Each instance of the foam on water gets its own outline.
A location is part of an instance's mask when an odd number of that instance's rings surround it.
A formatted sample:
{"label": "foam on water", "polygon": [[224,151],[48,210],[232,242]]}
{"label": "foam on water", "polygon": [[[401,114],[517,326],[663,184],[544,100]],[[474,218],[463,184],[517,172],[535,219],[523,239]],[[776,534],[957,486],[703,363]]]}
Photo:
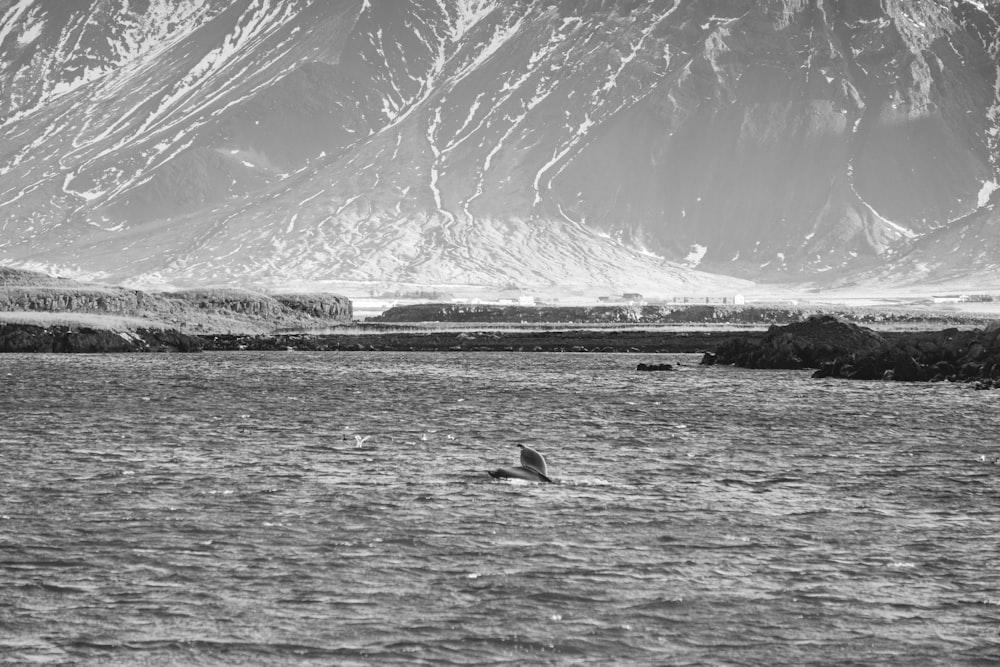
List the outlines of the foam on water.
{"label": "foam on water", "polygon": [[[14,663],[466,664],[471,663],[813,664],[846,663],[955,664],[997,661],[1000,588],[995,534],[1000,467],[994,466],[999,395],[956,385],[918,385],[811,380],[806,373],[692,366],[656,382],[637,372],[632,355],[309,353],[239,354],[0,357],[3,468],[0,472],[0,656]],[[519,442],[541,451],[557,484],[495,482],[484,471],[516,462]]]}

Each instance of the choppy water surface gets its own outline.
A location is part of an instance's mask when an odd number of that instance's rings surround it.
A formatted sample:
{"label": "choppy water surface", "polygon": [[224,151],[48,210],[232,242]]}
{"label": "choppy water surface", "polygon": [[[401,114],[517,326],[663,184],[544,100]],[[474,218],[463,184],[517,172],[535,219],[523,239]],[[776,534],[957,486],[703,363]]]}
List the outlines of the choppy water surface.
{"label": "choppy water surface", "polygon": [[[0,376],[0,663],[221,664],[990,664],[1000,660],[1000,585],[997,418],[1000,395],[955,385],[914,385],[811,380],[807,373],[699,367],[692,356],[674,373],[635,373],[636,362],[675,362],[680,356],[572,354],[208,353],[199,355],[1,356]],[[556,486],[491,480],[485,470],[515,463],[519,441],[545,453]]]}

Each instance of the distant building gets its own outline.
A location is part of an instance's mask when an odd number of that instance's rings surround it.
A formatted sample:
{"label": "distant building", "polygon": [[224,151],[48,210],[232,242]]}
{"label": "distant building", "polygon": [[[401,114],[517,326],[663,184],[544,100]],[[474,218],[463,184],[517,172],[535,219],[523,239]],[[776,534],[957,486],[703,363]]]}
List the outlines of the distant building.
{"label": "distant building", "polygon": [[523,306],[535,306],[535,300],[534,296],[526,295],[521,295],[518,300],[518,305]]}
{"label": "distant building", "polygon": [[727,296],[675,296],[661,301],[658,303],[691,304],[719,304],[726,305],[730,304],[739,305],[745,305],[747,299],[742,295],[736,295],[731,297]]}
{"label": "distant building", "polygon": [[643,295],[639,293],[625,293],[622,295],[622,299],[628,301],[640,301],[643,299]]}

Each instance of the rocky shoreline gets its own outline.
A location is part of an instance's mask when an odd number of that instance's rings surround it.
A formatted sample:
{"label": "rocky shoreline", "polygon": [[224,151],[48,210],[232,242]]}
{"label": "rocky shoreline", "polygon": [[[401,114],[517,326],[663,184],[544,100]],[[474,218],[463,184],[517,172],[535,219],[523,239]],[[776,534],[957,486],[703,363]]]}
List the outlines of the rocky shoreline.
{"label": "rocky shoreline", "polygon": [[351,333],[248,335],[239,334],[189,335],[173,330],[142,329],[123,331],[67,326],[44,326],[0,322],[0,352],[65,352],[69,353],[235,351],[424,351],[448,352],[491,351],[523,352],[704,353],[713,350],[726,341],[737,339],[753,341],[763,335],[763,331],[720,332],[716,331],[671,332],[640,330],[469,331],[393,331],[377,330],[359,333],[354,329]]}
{"label": "rocky shoreline", "polygon": [[719,332],[711,331],[670,332],[641,330],[571,330],[553,331],[484,331],[384,332],[315,335],[311,334],[297,334],[266,336],[219,335],[202,337],[206,350],[376,351],[450,351],[565,352],[672,353],[700,353],[715,349],[723,342],[736,339],[754,340],[763,335],[764,331]]}
{"label": "rocky shoreline", "polygon": [[108,353],[131,352],[200,352],[204,347],[203,341],[199,338],[168,330],[139,329],[126,331],[116,331],[84,327],[56,326],[47,327],[25,324],[0,323],[0,353]]}
{"label": "rocky shoreline", "polygon": [[[187,335],[177,331],[146,329],[117,331],[80,327],[0,323],[0,352],[110,353],[115,352],[279,351],[375,351],[629,353],[702,353],[702,364],[725,364],[757,369],[816,369],[812,377],[869,380],[968,382],[982,389],[1000,388],[1000,321],[979,329],[912,332],[878,332],[825,314],[787,325],[772,325],[768,330],[700,331],[673,332],[650,330],[607,329],[456,331],[393,331],[377,330],[322,334],[243,335]],[[669,364],[640,364],[638,370],[669,370]]]}
{"label": "rocky shoreline", "polygon": [[705,355],[702,364],[730,364],[748,368],[817,369],[812,377],[919,382],[969,382],[982,389],[1000,388],[1000,321],[980,329],[963,330],[951,328],[935,332],[914,332],[882,333],[828,316],[814,316],[803,322],[771,327],[764,335],[756,339],[736,338],[725,341],[714,352]]}

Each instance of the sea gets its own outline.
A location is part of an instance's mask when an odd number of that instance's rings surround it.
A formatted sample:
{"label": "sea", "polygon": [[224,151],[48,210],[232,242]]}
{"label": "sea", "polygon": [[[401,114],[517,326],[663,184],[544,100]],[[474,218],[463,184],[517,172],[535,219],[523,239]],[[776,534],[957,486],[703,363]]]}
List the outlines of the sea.
{"label": "sea", "polygon": [[[697,355],[447,352],[293,352],[0,356],[0,665],[994,665],[1000,663],[1000,394],[961,384],[918,384],[812,379],[808,371],[767,371],[699,365]],[[544,454],[552,484],[492,479],[486,471],[517,464],[520,443]],[[638,362],[675,364],[674,371],[636,372]]]}

